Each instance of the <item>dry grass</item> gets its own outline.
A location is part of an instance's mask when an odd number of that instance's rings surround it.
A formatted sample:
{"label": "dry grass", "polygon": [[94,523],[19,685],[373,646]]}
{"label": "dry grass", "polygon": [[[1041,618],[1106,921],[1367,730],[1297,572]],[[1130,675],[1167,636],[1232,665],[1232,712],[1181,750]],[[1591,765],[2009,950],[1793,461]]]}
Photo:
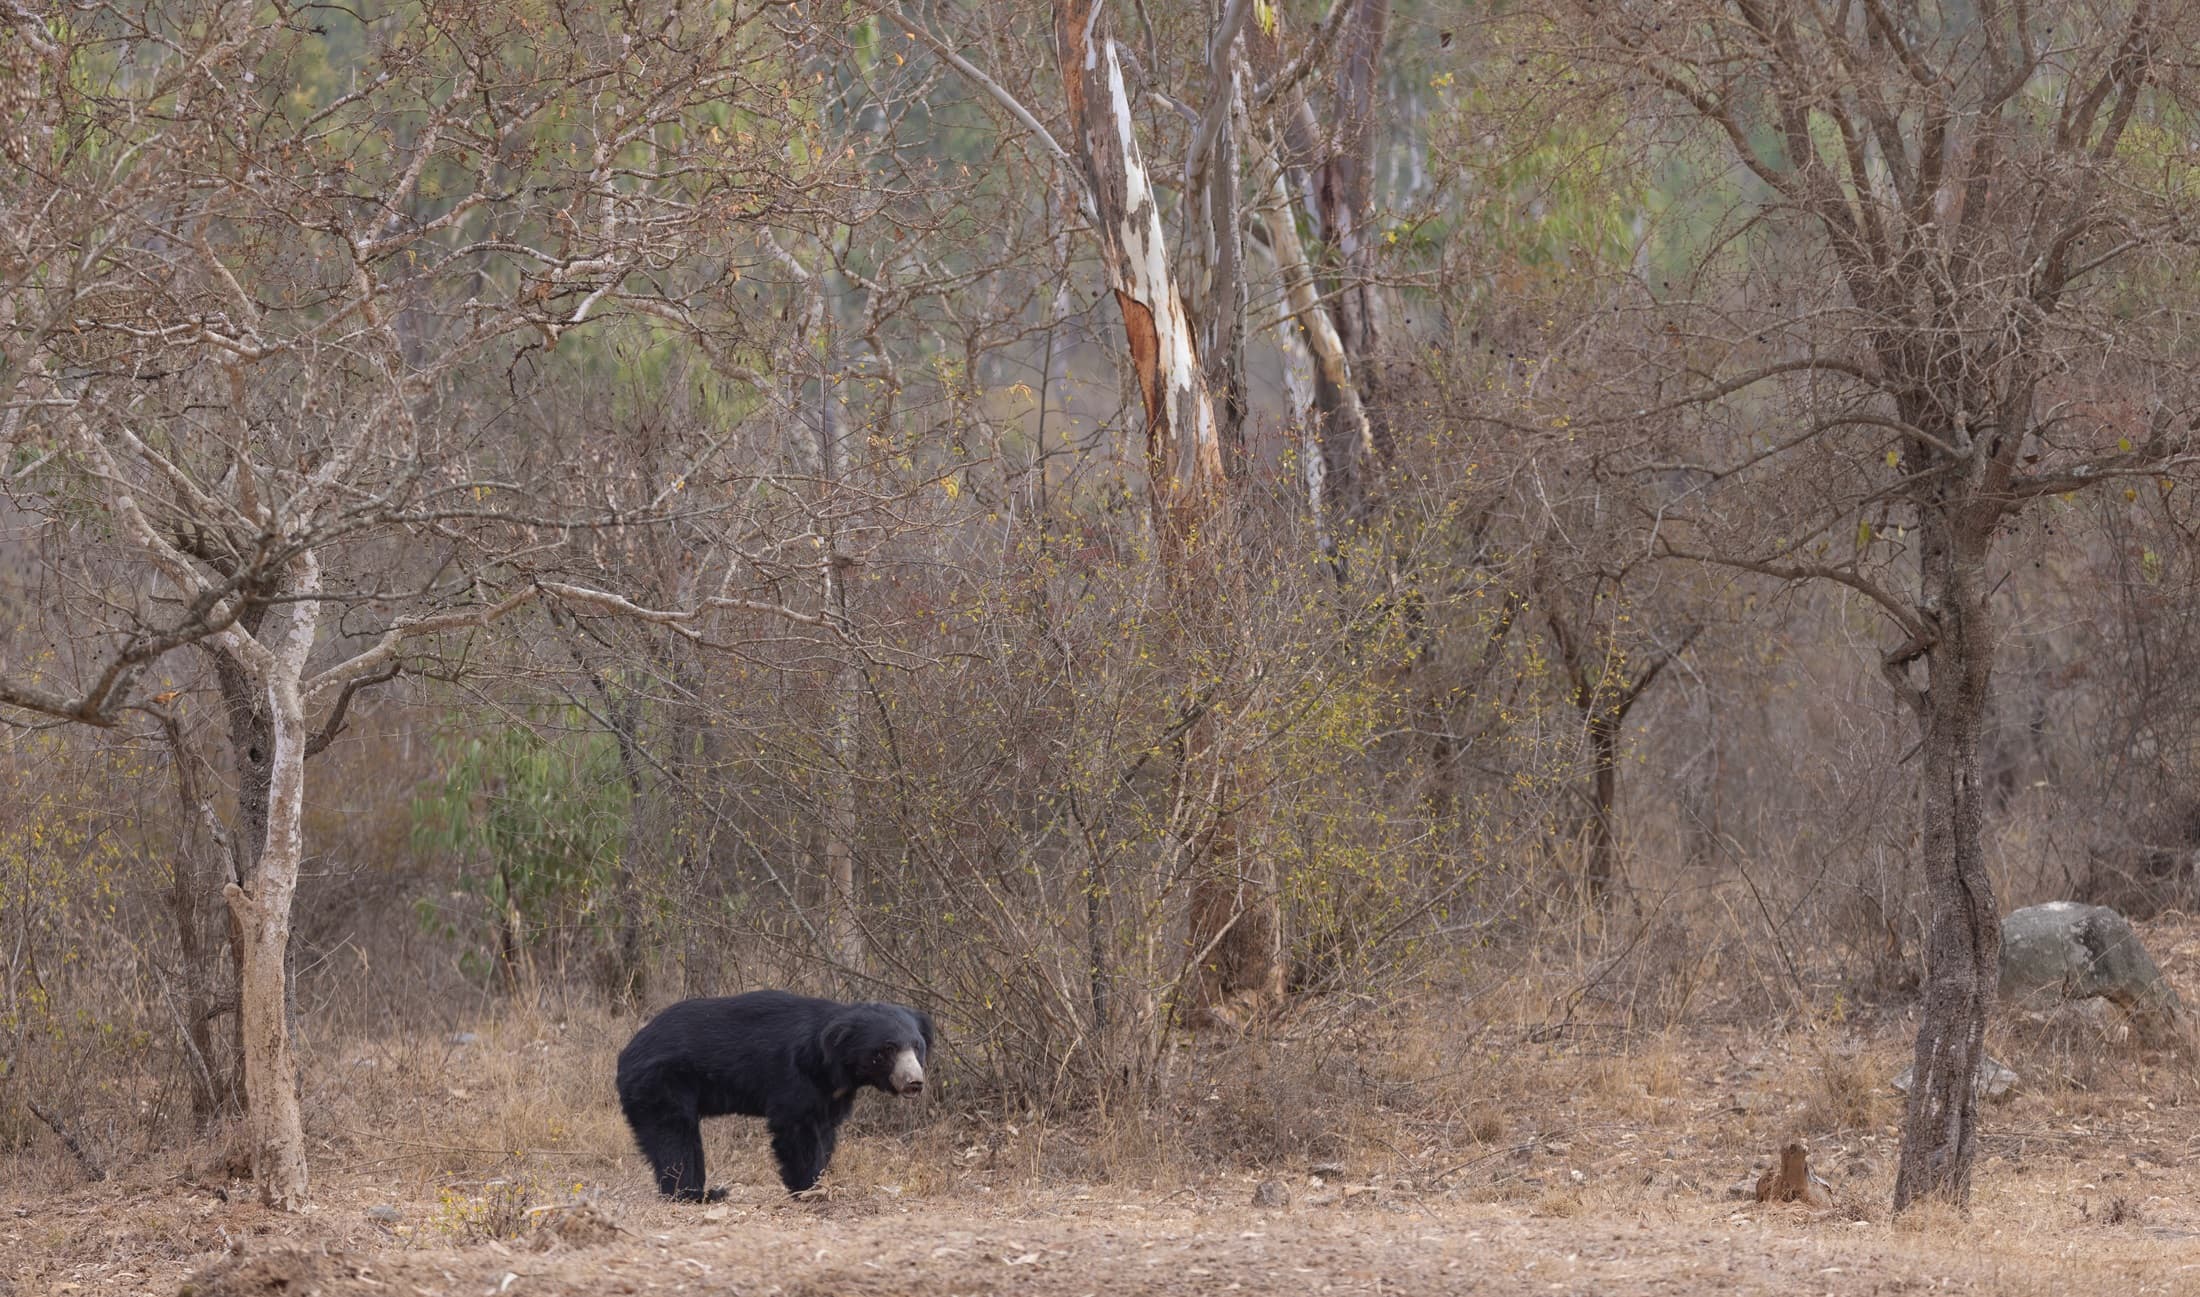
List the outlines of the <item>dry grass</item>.
{"label": "dry grass", "polygon": [[[1047,1257],[1077,1257],[1127,1290],[1193,1291],[1191,1267],[1235,1274],[1191,1257],[1197,1239],[1218,1256],[1251,1237],[1352,1289],[1389,1266],[1391,1290],[1444,1290],[1449,1262],[1541,1292],[1577,1273],[1547,1268],[1614,1238],[1604,1270],[1578,1270],[1582,1291],[1694,1291],[1689,1278],[1760,1271],[1842,1294],[1929,1280],[1963,1291],[2048,1294],[2097,1265],[2132,1293],[2200,1288],[2191,1250],[2200,1226],[2200,1110],[2187,1061],[2017,1023],[1990,1043],[2027,1081],[2010,1101],[1988,1108],[1973,1210],[1888,1214],[1901,1101],[1886,1083],[1908,1059],[1909,1017],[1790,1018],[1768,1030],[1697,990],[1698,1024],[1647,1029],[1566,1008],[1577,985],[1546,973],[1401,1006],[1311,1009],[1258,1042],[1183,1041],[1148,1111],[1060,1116],[997,1110],[953,1085],[916,1104],[867,1095],[841,1144],[822,1201],[795,1205],[779,1194],[758,1123],[732,1119],[705,1127],[713,1177],[734,1187],[719,1216],[657,1203],[610,1094],[613,1060],[634,1022],[592,1008],[513,1005],[458,1032],[399,1030],[324,1043],[311,1052],[306,1080],[318,1206],[296,1218],[262,1213],[222,1171],[216,1145],[148,1156],[89,1187],[57,1148],[11,1158],[0,1187],[0,1275],[20,1276],[10,1297],[78,1291],[172,1292],[182,1276],[234,1251],[265,1260],[280,1246],[340,1252],[377,1282],[402,1274],[427,1291],[468,1292],[434,1275],[472,1276],[488,1292],[527,1255],[543,1291],[597,1292],[586,1280],[693,1243],[678,1279],[703,1286],[792,1281],[759,1265],[776,1255],[828,1292],[842,1280],[841,1252],[922,1268],[960,1248],[984,1279],[1009,1242],[1041,1259],[1002,1275],[1050,1294],[1070,1276]],[[1764,1207],[1732,1197],[1790,1137],[1803,1139],[1838,1201],[1833,1211]],[[2148,933],[2175,978],[2200,971],[2200,928],[2164,920]],[[1124,1240],[1186,1259],[1162,1276],[1114,1250]],[[1248,1206],[1255,1184],[1270,1177],[1290,1188],[1291,1206],[1263,1214]],[[909,1291],[986,1291],[1000,1284],[945,1270]],[[242,1291],[282,1265],[236,1266],[205,1291]],[[330,1292],[369,1281],[313,1270]],[[1255,1287],[1265,1261],[1246,1253],[1241,1280]]]}

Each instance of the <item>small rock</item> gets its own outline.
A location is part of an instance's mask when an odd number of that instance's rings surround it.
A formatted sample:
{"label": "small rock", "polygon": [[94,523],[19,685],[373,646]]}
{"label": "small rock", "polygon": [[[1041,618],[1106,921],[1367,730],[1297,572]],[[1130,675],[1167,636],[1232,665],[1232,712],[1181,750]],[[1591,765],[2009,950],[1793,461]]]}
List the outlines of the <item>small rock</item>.
{"label": "small rock", "polygon": [[402,1212],[393,1204],[384,1203],[367,1208],[365,1214],[371,1220],[386,1224],[394,1224],[402,1220]]}
{"label": "small rock", "polygon": [[453,1046],[469,1046],[478,1043],[480,1037],[474,1032],[456,1032],[446,1037],[447,1043]]}
{"label": "small rock", "polygon": [[1262,1181],[1255,1190],[1252,1197],[1252,1206],[1267,1208],[1281,1208],[1289,1205],[1290,1197],[1288,1189],[1281,1180],[1270,1178]]}
{"label": "small rock", "polygon": [[1312,1164],[1308,1169],[1311,1175],[1326,1177],[1335,1177],[1342,1176],[1346,1169],[1343,1163],[1335,1161],[1325,1161]]}

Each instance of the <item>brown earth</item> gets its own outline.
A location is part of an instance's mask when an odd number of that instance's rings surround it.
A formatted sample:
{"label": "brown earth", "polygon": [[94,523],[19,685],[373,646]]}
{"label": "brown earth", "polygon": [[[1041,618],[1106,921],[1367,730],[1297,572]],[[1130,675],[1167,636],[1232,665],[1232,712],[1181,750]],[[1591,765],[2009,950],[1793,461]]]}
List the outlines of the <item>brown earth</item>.
{"label": "brown earth", "polygon": [[[897,1212],[859,1220],[774,1213],[697,1226],[681,1221],[617,1244],[552,1255],[428,1252],[317,1259],[330,1277],[323,1292],[525,1293],[748,1292],[795,1295],[1206,1293],[1229,1292],[1683,1294],[1968,1292],[2014,1294],[2096,1291],[2132,1294],[2200,1291],[2200,1232],[2158,1228],[2133,1237],[2064,1239],[2046,1256],[2037,1237],[2000,1239],[1977,1227],[1931,1236],[1857,1222],[1811,1222],[1767,1214],[1538,1218],[1509,1209],[1316,1211],[1270,1215],[1240,1210],[1149,1209],[1137,1204],[1096,1204],[1076,1213]],[[249,1297],[293,1290],[263,1284],[192,1290]]]}
{"label": "brown earth", "polygon": [[10,1205],[0,1216],[0,1274],[13,1274],[10,1297],[95,1293],[188,1293],[196,1297],[665,1293],[920,1295],[1281,1292],[1564,1294],[1870,1294],[1910,1292],[2200,1294],[2200,1220],[2187,1167],[2123,1166],[2115,1194],[2065,1168],[2017,1168],[1997,1157],[1970,1217],[1927,1212],[1891,1224],[1863,1193],[1831,1211],[1733,1201],[1725,1188],[1658,1187],[1656,1169],[1621,1163],[1599,1174],[1613,1182],[1545,1192],[1535,1202],[1487,1201],[1294,1175],[1289,1207],[1252,1208],[1250,1183],[1231,1176],[1165,1195],[1024,1191],[996,1204],[985,1191],[907,1204],[888,1192],[845,1190],[817,1202],[788,1202],[760,1187],[739,1187],[721,1208],[684,1208],[624,1195],[515,1215],[509,1236],[460,1238],[451,1221],[480,1219],[466,1198],[389,1204],[364,1184],[323,1186],[315,1210],[288,1218],[176,1182],[158,1189],[88,1191],[54,1203]]}
{"label": "brown earth", "polygon": [[[844,1138],[822,1199],[792,1202],[778,1192],[756,1123],[730,1120],[706,1128],[713,1172],[732,1196],[712,1209],[657,1201],[602,1082],[628,1022],[536,1015],[485,1023],[460,1047],[438,1033],[356,1043],[324,1052],[307,1077],[316,1183],[310,1209],[287,1216],[251,1204],[214,1146],[141,1155],[94,1185],[58,1150],[0,1161],[0,1297],[129,1294],[255,1297],[688,1293],[762,1297],[1267,1293],[1760,1294],[1794,1297],[1945,1292],[2035,1297],[2200,1294],[2200,1093],[2190,1059],[2141,1049],[2091,1019],[2000,1026],[1989,1047],[2024,1078],[2010,1100],[1987,1107],[1972,1210],[1888,1214],[1901,1100],[1886,1083],[1907,1061],[1910,1019],[1789,1021],[1774,1032],[1741,1017],[1662,1032],[1555,1035],[1509,1021],[1461,1037],[1423,1019],[1323,1056],[1308,1043],[1253,1054],[1252,1072],[1181,1085],[1154,1113],[1071,1126],[868,1100]],[[1831,1209],[1753,1201],[1757,1177],[1798,1137],[1833,1193]],[[2189,998],[2200,992],[2200,922],[2151,923],[2146,937]]]}

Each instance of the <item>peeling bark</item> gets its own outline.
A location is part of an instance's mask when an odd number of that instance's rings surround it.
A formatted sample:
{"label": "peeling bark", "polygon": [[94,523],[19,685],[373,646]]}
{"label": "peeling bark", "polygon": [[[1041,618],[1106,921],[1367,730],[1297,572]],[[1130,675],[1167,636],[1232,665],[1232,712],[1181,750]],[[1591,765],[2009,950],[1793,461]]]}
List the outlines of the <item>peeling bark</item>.
{"label": "peeling bark", "polygon": [[248,641],[232,641],[215,649],[244,667],[259,687],[262,705],[256,715],[265,725],[266,792],[262,810],[264,834],[254,872],[225,886],[224,894],[241,941],[240,1012],[250,1146],[261,1201],[284,1211],[304,1206],[309,1188],[296,1058],[290,1029],[288,956],[293,902],[304,853],[303,828],[306,753],[310,739],[302,683],[319,620],[320,569],[310,550],[295,562],[287,593],[293,601],[275,627],[274,643],[255,652],[238,652]]}
{"label": "peeling bark", "polygon": [[[1146,420],[1145,452],[1154,524],[1164,565],[1188,623],[1202,623],[1219,604],[1211,585],[1236,579],[1226,548],[1229,528],[1204,525],[1228,510],[1228,473],[1210,383],[1219,374],[1227,393],[1241,381],[1242,328],[1213,318],[1208,334],[1198,332],[1171,270],[1160,214],[1137,142],[1132,106],[1115,43],[1092,0],[1059,0],[1054,9],[1055,36],[1076,155],[1091,199],[1108,282],[1117,299]],[[1210,716],[1185,734],[1179,778],[1200,788],[1200,823],[1179,840],[1193,862],[1184,987],[1189,1020],[1243,1022],[1280,998],[1284,989],[1281,913],[1273,878],[1256,853],[1247,859],[1235,791],[1243,777]],[[1234,37],[1250,5],[1233,4],[1210,39],[1210,109],[1186,172],[1207,177],[1192,205],[1203,225],[1197,236],[1213,249],[1208,312],[1235,312],[1240,298],[1235,125],[1240,43]],[[1224,353],[1210,357],[1219,369],[1201,365],[1201,337]]]}
{"label": "peeling bark", "polygon": [[[1291,311],[1289,319],[1314,361],[1315,386],[1304,454],[1310,505],[1316,516],[1317,538],[1325,555],[1336,561],[1335,524],[1339,512],[1335,486],[1357,480],[1356,470],[1339,477],[1331,466],[1338,460],[1355,465],[1373,454],[1372,426],[1359,399],[1349,356],[1328,312],[1320,305],[1314,276],[1293,223],[1281,163],[1271,152],[1270,163],[1275,173],[1261,215]],[[1328,429],[1343,426],[1360,451],[1340,454]]]}
{"label": "peeling bark", "polygon": [[1150,484],[1156,492],[1156,515],[1182,536],[1196,520],[1197,505],[1218,494],[1225,475],[1220,442],[1206,378],[1197,358],[1195,332],[1170,269],[1162,221],[1136,137],[1132,107],[1113,39],[1095,19],[1091,0],[1063,0],[1055,8],[1056,41],[1077,155],[1093,198],[1106,275],[1119,304],[1146,419],[1146,450]]}

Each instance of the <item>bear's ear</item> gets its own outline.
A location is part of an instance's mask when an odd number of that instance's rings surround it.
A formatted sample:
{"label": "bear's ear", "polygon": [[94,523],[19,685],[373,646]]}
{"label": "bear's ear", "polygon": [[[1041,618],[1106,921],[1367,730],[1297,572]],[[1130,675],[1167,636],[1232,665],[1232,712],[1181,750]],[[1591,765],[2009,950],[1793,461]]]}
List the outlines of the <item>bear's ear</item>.
{"label": "bear's ear", "polygon": [[857,1014],[843,1012],[827,1023],[819,1032],[818,1045],[830,1089],[837,1094],[847,1091],[856,1084],[852,1055],[861,1025]]}
{"label": "bear's ear", "polygon": [[820,1032],[819,1042],[828,1064],[837,1066],[845,1060],[857,1025],[855,1014],[842,1013],[827,1023]]}

